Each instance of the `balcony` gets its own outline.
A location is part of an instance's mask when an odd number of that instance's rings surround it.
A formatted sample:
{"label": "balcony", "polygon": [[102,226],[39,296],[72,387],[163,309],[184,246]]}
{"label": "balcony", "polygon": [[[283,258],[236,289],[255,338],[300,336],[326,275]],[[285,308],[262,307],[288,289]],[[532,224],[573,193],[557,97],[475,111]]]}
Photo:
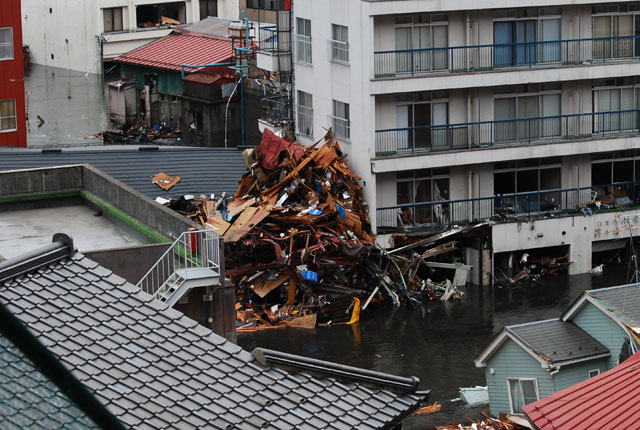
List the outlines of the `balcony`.
{"label": "balcony", "polygon": [[624,134],[639,134],[640,109],[629,110],[591,113],[494,121],[426,126],[394,129],[376,130],[376,156],[381,157],[440,151],[459,150],[507,144],[523,144],[600,138]]}
{"label": "balcony", "polygon": [[377,233],[433,228],[437,229],[457,225],[476,223],[489,220],[504,221],[548,216],[577,215],[590,215],[599,211],[624,210],[640,207],[640,181],[635,181],[581,188],[565,189],[503,195],[471,199],[444,201],[399,205],[377,209]]}
{"label": "balcony", "polygon": [[462,73],[552,66],[556,67],[636,60],[640,59],[640,36],[627,36],[621,37],[597,38],[485,45],[433,48],[374,52],[374,78],[395,78],[437,73]]}
{"label": "balcony", "polygon": [[261,27],[258,31],[258,49],[256,59],[258,68],[272,72],[287,72],[291,71],[290,34],[288,31],[278,31],[277,27]]}

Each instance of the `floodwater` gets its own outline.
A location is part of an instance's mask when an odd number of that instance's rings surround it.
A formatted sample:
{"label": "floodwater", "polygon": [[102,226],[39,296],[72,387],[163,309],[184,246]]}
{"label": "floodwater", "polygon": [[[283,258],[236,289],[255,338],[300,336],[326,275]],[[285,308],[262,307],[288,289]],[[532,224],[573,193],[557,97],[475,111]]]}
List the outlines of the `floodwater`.
{"label": "floodwater", "polygon": [[473,359],[503,326],[558,317],[585,290],[627,283],[628,275],[627,266],[620,263],[612,263],[606,267],[603,275],[561,275],[545,278],[538,285],[517,289],[468,285],[461,300],[457,302],[429,303],[415,309],[395,309],[388,307],[367,310],[358,324],[315,328],[314,330],[290,329],[238,334],[238,345],[250,351],[257,346],[387,373],[420,377],[420,389],[431,389],[430,402],[437,401],[444,406],[439,413],[409,418],[404,423],[405,430],[427,429],[429,424],[442,425],[452,422],[465,423],[465,417],[479,419],[478,410],[488,411],[487,407],[471,409],[451,400],[458,397],[458,388],[485,384],[484,369],[475,367]]}
{"label": "floodwater", "polygon": [[[84,139],[89,135],[106,130],[110,126],[108,110],[108,96],[100,74],[91,74],[70,70],[33,64],[25,81],[27,111],[29,118],[27,125],[27,139],[28,147],[59,147],[93,145],[102,145],[102,139]],[[41,125],[38,115],[46,122]]]}

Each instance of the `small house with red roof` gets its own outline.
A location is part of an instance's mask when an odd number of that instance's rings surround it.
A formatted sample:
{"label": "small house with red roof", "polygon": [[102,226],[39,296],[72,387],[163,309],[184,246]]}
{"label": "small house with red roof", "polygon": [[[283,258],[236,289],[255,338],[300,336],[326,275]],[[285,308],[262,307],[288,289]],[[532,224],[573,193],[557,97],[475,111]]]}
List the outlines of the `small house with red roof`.
{"label": "small house with red roof", "polygon": [[640,428],[640,353],[636,353],[614,368],[523,407],[524,414],[536,429],[543,430],[582,430],[597,429],[602,430],[635,429]]}
{"label": "small house with red roof", "polygon": [[497,416],[500,412],[521,413],[530,404],[613,368],[620,362],[640,349],[640,283],[586,291],[558,318],[504,327],[475,358],[476,367],[484,367],[489,396],[491,414]]}

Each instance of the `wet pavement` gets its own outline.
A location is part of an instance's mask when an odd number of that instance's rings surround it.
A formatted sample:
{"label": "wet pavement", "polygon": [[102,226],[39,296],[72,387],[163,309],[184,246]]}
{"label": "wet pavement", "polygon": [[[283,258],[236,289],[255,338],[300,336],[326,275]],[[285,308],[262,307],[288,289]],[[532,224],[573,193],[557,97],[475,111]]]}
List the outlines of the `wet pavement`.
{"label": "wet pavement", "polygon": [[[98,74],[85,74],[81,72],[33,64],[25,82],[27,97],[27,110],[29,118],[27,125],[28,134],[27,139],[28,147],[60,147],[94,145],[102,145],[102,139],[85,139],[85,137],[109,129],[108,95],[102,81],[102,76]],[[37,117],[39,114],[46,122],[41,125]]]}
{"label": "wet pavement", "polygon": [[239,334],[238,344],[249,351],[258,346],[393,374],[420,377],[420,389],[431,389],[430,402],[437,401],[444,405],[439,413],[406,419],[404,430],[428,429],[429,424],[442,425],[452,422],[465,423],[465,417],[478,419],[480,410],[488,411],[488,407],[471,409],[451,400],[458,397],[458,388],[485,384],[484,369],[475,367],[473,359],[503,326],[558,317],[585,290],[627,283],[627,266],[611,264],[601,276],[584,275],[548,277],[537,285],[520,289],[490,287],[466,286],[466,293],[459,302],[429,303],[415,309],[394,309],[386,307],[367,312],[359,323],[351,326],[320,327],[313,330],[291,329]]}

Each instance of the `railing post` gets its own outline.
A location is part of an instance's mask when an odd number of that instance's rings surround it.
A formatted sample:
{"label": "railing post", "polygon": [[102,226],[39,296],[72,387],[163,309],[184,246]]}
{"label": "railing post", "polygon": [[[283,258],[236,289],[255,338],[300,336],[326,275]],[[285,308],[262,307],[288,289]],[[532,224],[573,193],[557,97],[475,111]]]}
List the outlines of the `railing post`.
{"label": "railing post", "polygon": [[414,64],[414,52],[412,51],[410,51],[410,61],[411,73],[413,76],[415,71]]}

